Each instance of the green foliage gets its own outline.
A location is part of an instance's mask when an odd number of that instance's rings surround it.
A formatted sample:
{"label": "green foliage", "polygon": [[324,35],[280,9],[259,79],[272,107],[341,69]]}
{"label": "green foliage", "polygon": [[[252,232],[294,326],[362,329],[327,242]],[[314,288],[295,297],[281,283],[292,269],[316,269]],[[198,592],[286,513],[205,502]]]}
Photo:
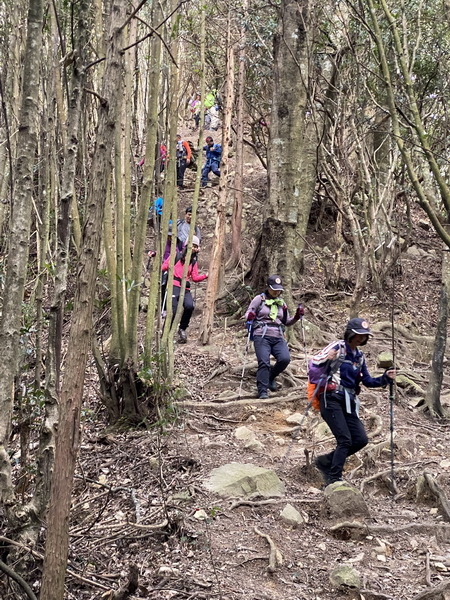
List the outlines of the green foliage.
{"label": "green foliage", "polygon": [[35,431],[39,430],[43,422],[45,415],[44,411],[46,398],[44,389],[36,387],[34,384],[21,390],[20,404],[15,407],[15,419],[19,424],[26,422],[31,430]]}

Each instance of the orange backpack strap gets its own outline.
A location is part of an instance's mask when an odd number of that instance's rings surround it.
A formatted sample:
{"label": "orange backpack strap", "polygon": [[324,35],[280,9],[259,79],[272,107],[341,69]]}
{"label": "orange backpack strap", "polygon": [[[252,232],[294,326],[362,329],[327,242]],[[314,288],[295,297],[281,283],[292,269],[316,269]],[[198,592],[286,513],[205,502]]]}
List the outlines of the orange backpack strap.
{"label": "orange backpack strap", "polygon": [[312,383],[308,381],[307,386],[307,395],[308,403],[311,403],[312,408],[318,411],[320,410],[319,393],[318,384]]}

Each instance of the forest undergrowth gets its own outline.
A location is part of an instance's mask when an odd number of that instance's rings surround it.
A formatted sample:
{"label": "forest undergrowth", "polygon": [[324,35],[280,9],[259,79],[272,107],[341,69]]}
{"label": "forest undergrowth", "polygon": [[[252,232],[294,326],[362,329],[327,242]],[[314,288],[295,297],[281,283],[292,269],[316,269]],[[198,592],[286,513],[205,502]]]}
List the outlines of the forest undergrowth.
{"label": "forest undergrowth", "polygon": [[[82,446],[71,515],[70,565],[67,580],[67,598],[181,598],[270,600],[352,598],[410,600],[445,597],[445,589],[450,589],[450,510],[446,499],[450,493],[448,448],[450,427],[447,421],[430,420],[420,407],[430,368],[430,352],[440,286],[439,243],[421,220],[421,215],[414,213],[414,245],[401,256],[388,288],[381,295],[368,288],[360,313],[368,318],[376,333],[366,352],[370,370],[377,374],[377,353],[392,349],[392,313],[396,330],[394,343],[397,365],[410,381],[396,388],[394,411],[394,488],[391,478],[389,392],[363,391],[362,416],[369,432],[370,445],[348,462],[345,478],[363,493],[370,515],[358,531],[343,527],[336,529],[325,509],[320,475],[311,465],[314,456],[332,448],[333,440],[316,414],[309,414],[297,440],[291,441],[292,424],[285,418],[305,410],[306,355],[331,339],[340,337],[346,320],[346,307],[351,290],[324,289],[324,271],[316,256],[325,256],[322,239],[329,240],[332,257],[333,219],[324,219],[318,232],[311,223],[301,289],[294,290],[295,299],[306,304],[304,339],[299,325],[292,347],[292,362],[282,380],[283,388],[265,403],[255,400],[255,361],[252,349],[246,356],[244,324],[218,313],[213,343],[201,347],[197,338],[203,291],[198,285],[197,306],[187,344],[176,348],[177,385],[186,392],[183,399],[172,404],[153,427],[120,433],[107,429],[99,404],[93,370],[86,405]],[[231,462],[249,463],[274,470],[285,484],[285,497],[262,501],[240,502],[211,494],[203,485],[212,469]],[[213,225],[214,189],[208,189],[200,200],[199,219],[204,238],[199,267],[207,268]],[[351,564],[361,575],[360,590],[337,591],[329,580],[331,569],[338,564]],[[302,515],[305,523],[294,529],[280,520],[280,511],[289,501]],[[268,542],[255,531],[268,535],[281,554],[283,563],[270,573]],[[236,429],[244,425],[253,431],[259,444],[249,447],[235,436]],[[343,265],[350,283],[354,257],[349,251]],[[248,201],[247,214],[254,228],[255,201]],[[450,376],[445,371],[443,399],[450,394]],[[251,257],[251,239],[246,239],[246,262]]]}
{"label": "forest undergrowth", "polygon": [[[368,318],[376,335],[365,350],[370,371],[378,375],[377,354],[395,348],[396,364],[408,379],[396,388],[394,411],[394,483],[391,469],[389,391],[363,391],[362,416],[370,436],[369,446],[349,461],[344,478],[361,491],[371,514],[359,525],[336,527],[325,508],[320,475],[312,465],[315,456],[333,448],[333,439],[316,413],[309,413],[295,441],[291,436],[295,423],[287,418],[305,413],[306,401],[306,362],[309,355],[329,341],[340,338],[346,321],[355,257],[349,249],[343,257],[341,289],[326,289],[326,275],[333,267],[334,216],[313,206],[301,288],[293,290],[294,301],[303,303],[307,313],[291,344],[292,362],[281,379],[282,389],[264,402],[256,400],[254,350],[246,354],[245,303],[237,311],[232,291],[243,277],[251,259],[255,228],[260,226],[263,182],[258,168],[247,163],[243,265],[225,278],[225,299],[217,313],[213,341],[205,347],[198,340],[204,290],[201,284],[193,291],[197,304],[186,345],[175,346],[177,396],[181,396],[160,412],[158,422],[124,431],[108,427],[106,411],[102,408],[94,362],[90,363],[82,418],[83,434],[71,510],[69,565],[66,581],[66,599],[168,599],[329,600],[337,598],[414,600],[445,597],[445,590],[450,588],[450,504],[449,422],[431,420],[421,406],[430,370],[431,344],[436,320],[440,282],[439,242],[418,211],[412,211],[413,243],[401,256],[384,290],[375,292],[369,282],[359,315]],[[286,487],[283,498],[245,501],[220,497],[208,491],[204,483],[213,469],[231,462],[249,463],[275,471]],[[214,227],[216,190],[209,187],[200,198],[198,216],[204,239],[199,260],[200,270],[207,270]],[[329,580],[330,572],[338,564],[352,565],[361,575],[360,589],[337,590]],[[30,550],[30,583],[38,588],[43,548]],[[303,523],[295,529],[280,520],[280,512],[288,502],[303,516]],[[256,445],[236,438],[236,430],[244,425],[253,432]],[[269,567],[271,549],[268,538],[283,558],[275,570]],[[179,214],[191,203],[188,172],[188,190],[180,195]],[[442,397],[444,405],[450,396],[450,374],[446,368]],[[15,597],[7,579],[2,590],[5,598]],[[152,228],[148,228],[148,250],[152,245]],[[246,290],[249,298],[260,290]],[[392,318],[396,335],[392,341]]]}

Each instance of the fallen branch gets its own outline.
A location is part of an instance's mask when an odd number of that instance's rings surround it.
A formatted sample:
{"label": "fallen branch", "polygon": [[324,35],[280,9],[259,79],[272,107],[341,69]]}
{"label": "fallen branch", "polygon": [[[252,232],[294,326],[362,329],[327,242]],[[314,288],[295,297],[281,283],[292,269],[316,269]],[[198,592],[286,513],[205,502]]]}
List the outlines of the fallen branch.
{"label": "fallen branch", "polygon": [[385,594],[368,589],[361,589],[359,590],[360,594],[363,594],[366,599],[367,600],[392,600],[394,596]]}
{"label": "fallen branch", "polygon": [[351,522],[342,522],[330,527],[329,531],[333,534],[341,535],[344,540],[351,536],[353,531],[357,536],[366,536],[370,534],[401,534],[407,532],[430,534],[434,534],[442,541],[450,541],[450,525],[442,523],[409,523],[405,525],[396,527],[388,525],[368,525],[367,523],[357,521]]}
{"label": "fallen branch", "polygon": [[[44,556],[40,553],[30,547],[23,544],[10,539],[4,536],[0,536],[0,541],[14,546],[25,550],[34,556],[44,561]],[[67,569],[67,573],[78,580],[88,584],[106,591],[109,591],[109,589],[103,585],[93,580],[88,579],[78,574],[68,567]]]}
{"label": "fallen branch", "polygon": [[0,570],[4,572],[7,576],[14,580],[23,590],[27,596],[31,600],[37,600],[37,598],[28,584],[23,578],[4,562],[0,560]]}
{"label": "fallen branch", "polygon": [[[292,389],[288,396],[276,396],[266,399],[258,399],[251,396],[237,400],[232,400],[225,402],[206,402],[184,401],[174,401],[173,404],[183,407],[207,408],[224,409],[231,407],[238,406],[261,405],[267,405],[284,402],[291,402],[298,401],[298,397],[297,393],[293,398]],[[239,395],[235,395],[231,398],[239,398]]]}
{"label": "fallen branch", "polygon": [[281,553],[270,536],[261,532],[254,526],[254,530],[256,534],[266,539],[269,544],[270,548],[269,559],[269,564],[267,568],[267,572],[274,573],[278,566],[282,566],[283,562],[282,554]]}
{"label": "fallen branch", "polygon": [[271,505],[283,503],[294,502],[301,503],[320,504],[324,503],[322,499],[316,499],[294,498],[284,498],[280,499],[271,499],[259,500],[255,501],[242,499],[236,500],[230,505],[230,511],[240,506],[258,506]]}
{"label": "fallen branch", "polygon": [[440,584],[434,588],[430,590],[426,590],[415,596],[412,600],[441,600],[443,592],[444,592],[450,589],[450,581],[445,581]]}

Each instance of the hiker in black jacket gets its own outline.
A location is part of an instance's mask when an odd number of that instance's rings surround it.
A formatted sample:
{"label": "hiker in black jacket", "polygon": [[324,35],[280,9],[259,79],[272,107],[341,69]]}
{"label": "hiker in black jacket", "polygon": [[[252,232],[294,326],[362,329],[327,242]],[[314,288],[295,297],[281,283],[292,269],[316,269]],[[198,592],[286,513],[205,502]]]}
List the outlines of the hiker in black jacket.
{"label": "hiker in black jacket", "polygon": [[[364,346],[372,335],[368,322],[361,318],[355,318],[348,321],[344,334],[344,339],[330,344],[319,353],[312,358],[310,365],[310,378],[312,369],[322,369],[327,376],[328,383],[323,387],[319,397],[321,416],[329,427],[336,439],[336,448],[328,454],[318,456],[314,464],[321,472],[327,485],[341,480],[343,470],[347,457],[357,452],[366,446],[369,441],[363,424],[359,418],[359,396],[361,383],[370,388],[385,387],[396,375],[396,371],[392,368],[379,377],[371,377],[368,371],[363,353],[357,346]],[[333,365],[332,374],[327,369],[329,365]]]}

